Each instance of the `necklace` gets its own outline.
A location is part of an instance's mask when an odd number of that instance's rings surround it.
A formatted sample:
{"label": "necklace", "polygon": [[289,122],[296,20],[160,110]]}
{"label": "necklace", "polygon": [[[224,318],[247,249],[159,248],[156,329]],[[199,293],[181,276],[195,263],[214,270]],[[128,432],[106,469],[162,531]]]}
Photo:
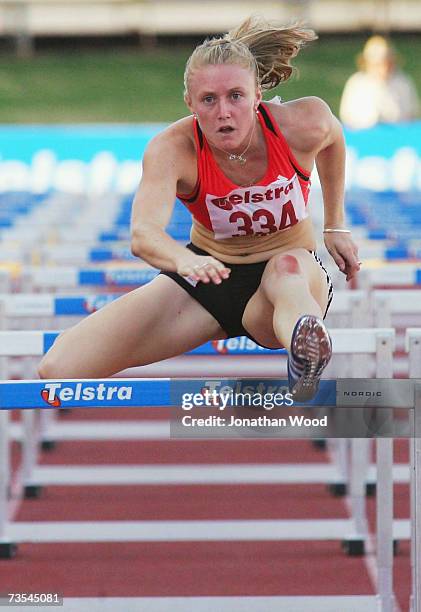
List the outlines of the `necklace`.
{"label": "necklace", "polygon": [[246,164],[247,159],[248,158],[244,157],[245,153],[247,152],[250,147],[251,143],[254,133],[256,125],[256,121],[255,120],[253,127],[248,144],[247,145],[243,152],[239,154],[231,153],[228,152],[218,147],[214,147],[224,152],[227,156],[229,161],[237,162],[238,163],[242,165]]}

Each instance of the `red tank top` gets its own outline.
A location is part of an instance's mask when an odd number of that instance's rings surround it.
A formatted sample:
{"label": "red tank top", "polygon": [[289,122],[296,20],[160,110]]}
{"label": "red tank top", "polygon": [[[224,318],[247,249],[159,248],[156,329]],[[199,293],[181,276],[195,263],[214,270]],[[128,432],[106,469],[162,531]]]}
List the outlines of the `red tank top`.
{"label": "red tank top", "polygon": [[217,240],[246,235],[264,235],[289,228],[308,216],[307,205],[311,182],[308,173],[300,167],[292,153],[286,140],[265,104],[260,104],[258,116],[266,141],[268,156],[268,164],[266,174],[258,183],[248,187],[241,187],[232,182],[220,169],[200,128],[198,121],[194,118],[194,133],[198,155],[198,180],[192,194],[177,196],[187,207],[196,221],[215,234]]}

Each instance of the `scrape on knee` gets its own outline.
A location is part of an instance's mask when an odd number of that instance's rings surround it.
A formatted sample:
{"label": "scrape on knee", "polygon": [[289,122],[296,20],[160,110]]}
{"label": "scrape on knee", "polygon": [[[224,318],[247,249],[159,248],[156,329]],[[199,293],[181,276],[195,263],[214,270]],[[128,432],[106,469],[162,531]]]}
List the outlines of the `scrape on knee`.
{"label": "scrape on knee", "polygon": [[296,257],[292,255],[287,254],[283,255],[281,254],[276,257],[275,262],[275,269],[277,273],[281,275],[292,274],[300,274],[301,270],[300,269],[299,263]]}

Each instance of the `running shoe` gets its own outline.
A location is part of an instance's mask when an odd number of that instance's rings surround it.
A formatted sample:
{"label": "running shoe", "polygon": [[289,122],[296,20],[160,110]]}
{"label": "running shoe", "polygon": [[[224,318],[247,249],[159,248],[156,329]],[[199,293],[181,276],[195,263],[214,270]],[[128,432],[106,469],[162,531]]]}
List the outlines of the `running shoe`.
{"label": "running shoe", "polygon": [[332,353],[332,345],[330,336],[322,320],[312,315],[304,315],[296,323],[292,336],[290,353],[288,359],[288,374],[289,388],[295,401],[303,402],[311,400],[317,392],[321,375],[330,360]]}

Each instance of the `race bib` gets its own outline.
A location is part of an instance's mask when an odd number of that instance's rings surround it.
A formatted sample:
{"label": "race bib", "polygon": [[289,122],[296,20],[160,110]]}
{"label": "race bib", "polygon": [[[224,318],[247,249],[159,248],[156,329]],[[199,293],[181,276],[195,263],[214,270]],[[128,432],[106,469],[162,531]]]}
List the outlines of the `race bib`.
{"label": "race bib", "polygon": [[224,239],[238,236],[255,235],[265,235],[285,229],[294,225],[308,216],[300,184],[296,174],[290,179],[280,176],[272,183],[266,186],[238,187],[224,197],[220,197],[210,194],[206,194],[206,204],[213,230],[216,239]]}

